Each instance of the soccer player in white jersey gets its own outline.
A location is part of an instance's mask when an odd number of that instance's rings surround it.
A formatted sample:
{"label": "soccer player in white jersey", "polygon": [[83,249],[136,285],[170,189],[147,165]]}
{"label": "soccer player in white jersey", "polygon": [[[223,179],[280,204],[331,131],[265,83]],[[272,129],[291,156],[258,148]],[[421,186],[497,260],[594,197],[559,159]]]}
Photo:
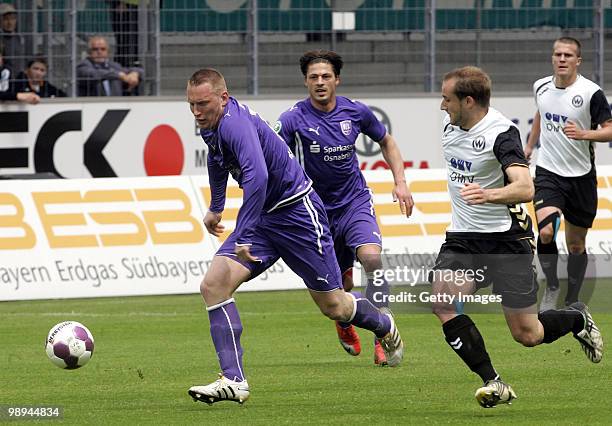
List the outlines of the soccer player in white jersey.
{"label": "soccer player in white jersey", "polygon": [[566,306],[578,300],[588,261],[585,245],[587,232],[592,226],[597,210],[597,183],[594,157],[593,142],[603,142],[612,141],[612,118],[609,105],[603,92],[599,86],[578,73],[581,62],[581,47],[578,39],[563,37],[554,41],[552,59],[553,75],[537,80],[533,87],[537,108],[530,136],[525,149],[526,156],[529,160],[539,139],[540,145],[537,158],[534,202],[539,232],[537,247],[538,257],[548,284],[539,310],[556,308],[559,292],[559,283],[557,275],[558,252],[556,237],[562,214],[565,221],[565,236],[568,253],[568,290],[564,300]]}
{"label": "soccer player in white jersey", "polygon": [[552,342],[572,331],[587,356],[593,362],[600,362],[603,350],[603,340],[586,306],[578,302],[563,310],[551,310],[537,314],[536,304],[538,288],[533,263],[533,236],[530,219],[520,203],[532,201],[534,188],[522,147],[519,131],[513,123],[496,110],[489,107],[491,83],[487,74],[477,67],[464,67],[449,72],[443,77],[441,109],[447,112],[443,125],[442,145],[448,174],[448,186],[452,209],[451,222],[431,275],[432,291],[438,301],[433,305],[433,312],[440,319],[446,341],[470,369],[481,377],[484,383],[476,392],[475,397],[481,406],[487,408],[502,403],[509,403],[517,396],[511,387],[503,382],[493,366],[478,328],[467,314],[457,313],[457,305],[450,297],[461,298],[491,284],[493,293],[499,297],[510,332],[516,341],[529,347]]}

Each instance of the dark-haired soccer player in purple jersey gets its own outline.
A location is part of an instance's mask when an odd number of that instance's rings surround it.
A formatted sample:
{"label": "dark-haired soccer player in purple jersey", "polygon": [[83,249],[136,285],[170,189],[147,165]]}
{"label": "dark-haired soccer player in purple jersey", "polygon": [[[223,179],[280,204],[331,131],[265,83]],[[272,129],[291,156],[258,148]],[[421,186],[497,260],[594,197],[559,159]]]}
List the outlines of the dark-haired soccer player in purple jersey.
{"label": "dark-haired soccer player in purple jersey", "polygon": [[319,197],[312,189],[312,183],[285,143],[259,115],[229,96],[224,78],[217,70],[206,68],[194,73],[187,84],[187,99],[208,150],[208,171],[211,190],[211,204],[204,220],[207,230],[216,237],[224,230],[221,220],[224,207],[228,174],[232,175],[243,191],[243,203],[239,211],[235,230],[218,250],[201,284],[200,290],[208,311],[211,335],[222,371],[220,378],[211,384],[191,387],[187,393],[195,399],[209,404],[225,400],[244,402],[250,396],[250,389],[243,371],[240,338],[243,328],[233,296],[239,285],[259,275],[281,258],[303,279],[313,299],[323,313],[331,319],[345,322],[373,331],[380,341],[390,366],[399,365],[403,355],[403,344],[390,311],[377,308],[366,299],[343,292],[340,271],[333,250],[333,244],[324,207]]}
{"label": "dark-haired soccer player in purple jersey", "polygon": [[[405,179],[403,160],[395,140],[367,106],[336,94],[336,88],[340,82],[340,72],[344,61],[336,52],[324,50],[307,51],[300,59],[300,67],[305,79],[309,97],[297,103],[281,115],[275,126],[275,130],[288,144],[307,174],[313,181],[313,186],[324,203],[333,237],[337,259],[342,272],[344,289],[349,292],[353,287],[352,268],[356,256],[362,265],[368,278],[367,297],[373,301],[380,301],[381,297],[373,297],[375,292],[388,293],[388,285],[377,289],[371,285],[374,271],[381,268],[381,235],[376,219],[371,192],[360,170],[355,149],[356,138],[362,133],[379,143],[383,156],[391,168],[394,180],[393,197],[399,204],[402,213],[410,217],[414,203]],[[338,321],[336,327],[341,346],[351,355],[359,355],[361,348],[359,337],[352,325]],[[384,352],[375,339],[375,364],[387,365]],[[380,307],[386,304],[373,302]]]}

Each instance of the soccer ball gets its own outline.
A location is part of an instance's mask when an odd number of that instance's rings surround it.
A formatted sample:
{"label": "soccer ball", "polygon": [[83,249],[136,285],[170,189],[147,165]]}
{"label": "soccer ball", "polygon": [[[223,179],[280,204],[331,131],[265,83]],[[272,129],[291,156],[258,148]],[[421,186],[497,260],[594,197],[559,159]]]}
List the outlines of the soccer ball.
{"label": "soccer ball", "polygon": [[45,345],[46,353],[53,364],[64,369],[76,369],[81,367],[88,363],[93,354],[94,348],[94,340],[90,331],[81,323],[74,321],[65,321],[53,326],[49,332]]}

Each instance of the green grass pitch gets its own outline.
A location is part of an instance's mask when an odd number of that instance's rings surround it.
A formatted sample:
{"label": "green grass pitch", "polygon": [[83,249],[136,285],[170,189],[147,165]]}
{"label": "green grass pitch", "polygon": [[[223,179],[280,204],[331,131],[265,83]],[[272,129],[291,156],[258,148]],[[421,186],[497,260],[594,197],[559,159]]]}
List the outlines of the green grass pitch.
{"label": "green grass pitch", "polygon": [[[0,406],[46,405],[63,407],[63,424],[327,424],[609,424],[612,420],[611,388],[612,364],[608,353],[600,364],[590,364],[571,335],[553,344],[526,349],[513,341],[501,314],[476,314],[472,316],[483,334],[496,368],[519,396],[513,405],[482,410],[472,395],[480,383],[478,377],[469,371],[444,341],[440,325],[432,314],[398,312],[396,316],[406,347],[404,362],[397,369],[374,367],[372,335],[361,330],[363,354],[352,358],[338,345],[333,323],[321,315],[306,291],[238,293],[236,298],[243,322],[244,367],[252,390],[250,400],[242,406],[229,401],[210,406],[194,402],[187,394],[188,386],[213,382],[219,369],[208,330],[208,320],[199,295],[111,298],[0,303]],[[44,341],[51,326],[68,318],[88,325],[95,338],[95,354],[88,365],[72,372],[52,366],[44,351]],[[612,282],[599,280],[593,302],[601,306],[593,314],[607,341],[612,335],[612,307],[607,290]]]}

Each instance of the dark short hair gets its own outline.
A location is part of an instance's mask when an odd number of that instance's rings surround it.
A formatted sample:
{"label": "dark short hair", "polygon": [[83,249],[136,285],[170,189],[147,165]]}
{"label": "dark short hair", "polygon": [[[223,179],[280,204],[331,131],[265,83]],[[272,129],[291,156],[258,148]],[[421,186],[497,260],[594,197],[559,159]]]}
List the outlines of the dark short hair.
{"label": "dark short hair", "polygon": [[48,69],[48,63],[45,57],[40,56],[30,59],[27,63],[27,64],[26,68],[30,68],[34,63],[40,63],[44,64]]}
{"label": "dark short hair", "polygon": [[319,49],[320,50],[314,50],[304,53],[300,59],[300,68],[303,75],[306,76],[310,64],[319,63],[327,63],[331,64],[334,72],[335,76],[339,76],[343,65],[343,61],[341,56],[335,52],[332,51]]}
{"label": "dark short hair", "polygon": [[224,78],[222,74],[217,70],[213,68],[202,68],[193,73],[188,82],[189,85],[195,87],[207,83],[209,83],[213,89],[217,92],[221,92],[227,90],[227,86]]}
{"label": "dark short hair", "polygon": [[454,90],[455,94],[460,100],[469,96],[473,98],[477,104],[485,108],[489,106],[491,93],[491,78],[481,69],[474,66],[464,66],[466,67],[457,68],[445,74],[442,81],[455,79],[455,85]]}
{"label": "dark short hair", "polygon": [[570,37],[564,36],[564,37],[557,38],[553,44],[553,50],[554,48],[554,44],[558,43],[557,42],[565,44],[574,44],[577,48],[577,56],[581,58],[581,43],[576,39],[572,37]]}

